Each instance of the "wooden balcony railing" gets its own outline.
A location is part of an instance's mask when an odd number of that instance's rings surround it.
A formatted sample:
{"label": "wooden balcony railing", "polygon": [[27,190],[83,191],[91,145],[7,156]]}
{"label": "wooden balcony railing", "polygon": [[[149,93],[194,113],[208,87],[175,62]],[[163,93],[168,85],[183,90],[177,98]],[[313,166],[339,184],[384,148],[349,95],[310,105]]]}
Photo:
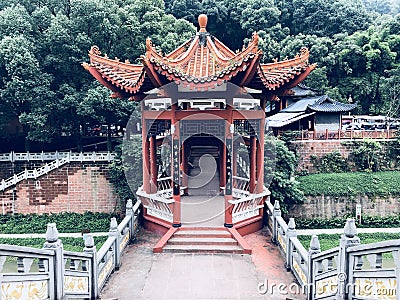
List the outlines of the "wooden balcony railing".
{"label": "wooden balcony railing", "polygon": [[[392,139],[396,137],[397,130],[352,130],[348,131],[340,130],[330,131],[332,130],[318,131],[312,131],[305,130],[301,131],[298,131],[294,138],[297,140],[338,140],[361,139]],[[282,135],[282,132],[278,132],[278,135]]]}

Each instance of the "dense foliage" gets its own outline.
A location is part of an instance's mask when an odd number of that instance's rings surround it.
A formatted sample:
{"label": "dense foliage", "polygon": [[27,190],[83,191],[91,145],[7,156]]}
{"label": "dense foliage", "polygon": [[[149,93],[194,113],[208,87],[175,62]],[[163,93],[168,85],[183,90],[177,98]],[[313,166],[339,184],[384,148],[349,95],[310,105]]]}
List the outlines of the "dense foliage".
{"label": "dense foliage", "polygon": [[[294,176],[297,165],[297,158],[293,152],[289,150],[286,144],[280,140],[269,140],[266,142],[265,149],[266,149],[264,158],[265,168],[265,185],[269,187],[271,194],[271,201],[279,200],[282,211],[286,212],[291,205],[295,203],[301,203],[304,199],[304,195],[300,189],[299,183],[296,181]],[[272,157],[269,152],[274,152],[274,157]],[[270,165],[273,158],[274,159],[274,165]]]}
{"label": "dense foliage", "polygon": [[334,152],[326,154],[321,157],[313,156],[310,157],[316,171],[316,173],[337,173],[346,172],[350,170],[349,163],[341,154],[339,151],[334,151]]}
{"label": "dense foliage", "polygon": [[374,197],[377,196],[400,195],[400,176],[398,171],[388,171],[386,172],[379,172],[373,173],[363,172],[341,173],[328,173],[314,174],[298,177],[299,185],[300,190],[307,196],[316,196],[323,195],[335,197],[346,196],[365,195]]}
{"label": "dense foliage", "polygon": [[[315,155],[311,155],[310,158],[312,165],[311,173],[338,173],[352,171],[368,172],[389,171],[394,171],[399,170],[400,160],[400,140],[398,139],[384,141],[380,141],[368,139],[358,140],[342,142],[345,145],[351,148],[350,154],[345,159],[339,151],[336,151],[319,156]],[[309,170],[296,170],[300,175],[308,174]]]}
{"label": "dense foliage", "polygon": [[264,54],[263,61],[269,62],[274,58],[281,59],[295,55],[303,45],[311,50],[311,62],[318,62],[319,68],[310,75],[306,82],[310,86],[326,92],[338,100],[346,101],[351,96],[358,104],[357,113],[369,113],[398,114],[398,106],[392,104],[398,102],[400,80],[399,62],[400,40],[400,19],[398,1],[356,0],[286,0],[282,1],[262,0],[241,0],[237,1],[219,0],[116,0],[85,0],[61,1],[12,0],[0,2],[0,117],[0,126],[7,124],[14,117],[20,118],[27,141],[49,141],[63,135],[71,135],[79,139],[85,127],[95,124],[109,125],[124,125],[135,106],[131,102],[108,98],[109,92],[98,84],[82,67],[81,62],[88,61],[87,52],[92,45],[97,45],[104,54],[136,62],[145,51],[145,39],[150,36],[161,51],[167,53],[194,34],[198,15],[205,12],[209,17],[208,30],[234,50],[242,47],[254,31],[259,31],[260,45]]}
{"label": "dense foliage", "polygon": [[111,181],[123,204],[129,199],[135,199],[134,194],[142,184],[143,179],[142,174],[143,167],[142,162],[142,144],[141,135],[134,135],[136,136],[131,136],[129,140],[124,140],[123,144],[116,147],[116,159],[111,163],[110,173]]}
{"label": "dense foliage", "polygon": [[[347,218],[353,216],[345,216],[343,217],[339,217],[327,219],[321,219],[317,218],[311,219],[306,219],[296,218],[296,228],[301,229],[325,229],[342,228],[345,226]],[[389,215],[381,217],[377,216],[373,216],[363,215],[361,224],[356,224],[357,227],[362,228],[369,228],[374,227],[379,228],[383,228],[400,227],[400,215]]]}
{"label": "dense foliage", "polygon": [[99,213],[87,212],[82,214],[67,212],[57,214],[43,214],[39,215],[35,214],[21,215],[23,214],[13,215],[0,215],[0,233],[8,234],[17,233],[45,233],[47,228],[47,223],[55,223],[59,232],[80,232],[84,231],[95,232],[108,232],[110,227],[110,221],[112,217],[116,217],[119,224],[121,219],[119,215],[104,213]]}
{"label": "dense foliage", "polygon": [[44,141],[50,142],[53,138],[63,135],[71,135],[79,138],[85,126],[97,124],[108,125],[125,125],[135,106],[132,102],[109,98],[109,91],[99,85],[80,64],[88,60],[87,52],[92,45],[96,45],[105,53],[112,57],[119,57],[135,62],[145,50],[145,38],[150,37],[165,52],[171,51],[195,32],[194,26],[188,22],[166,14],[162,0],[130,1],[92,0],[56,1],[29,1],[0,1],[0,111],[4,112],[0,117],[0,125],[6,125],[12,117],[18,116],[23,126],[27,140]]}

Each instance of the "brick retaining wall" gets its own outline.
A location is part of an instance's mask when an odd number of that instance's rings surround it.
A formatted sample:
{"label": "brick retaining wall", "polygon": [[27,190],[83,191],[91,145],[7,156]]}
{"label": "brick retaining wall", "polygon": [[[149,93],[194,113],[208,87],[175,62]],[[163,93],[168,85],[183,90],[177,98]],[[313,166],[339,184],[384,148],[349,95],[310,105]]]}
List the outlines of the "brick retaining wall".
{"label": "brick retaining wall", "polygon": [[349,143],[343,143],[343,141],[337,140],[325,140],[321,141],[317,140],[308,140],[306,141],[293,141],[291,145],[296,148],[296,151],[299,156],[298,170],[306,170],[310,173],[314,172],[313,166],[311,158],[314,155],[318,157],[322,157],[322,156],[335,151],[339,151],[343,157],[347,158],[351,152],[354,146]]}
{"label": "brick retaining wall", "polygon": [[[91,163],[76,163],[74,162],[63,166],[41,177],[36,180],[32,179],[25,180],[17,184],[15,188],[11,187],[3,192],[0,192],[0,213],[57,213],[66,211],[73,212],[82,213],[86,211],[101,212],[109,212],[115,209],[117,202],[117,198],[112,185],[109,179],[109,164],[101,162]],[[0,164],[0,169],[4,168],[4,173],[9,173],[9,168],[8,163]]]}
{"label": "brick retaining wall", "polygon": [[351,215],[355,216],[356,208],[356,204],[361,204],[363,215],[382,216],[391,215],[400,213],[400,199],[393,197],[377,197],[369,198],[366,196],[357,195],[354,199],[350,199],[347,197],[335,197],[322,195],[313,197],[309,196],[303,204],[299,205],[295,205],[291,208],[289,213],[290,217],[308,218],[306,219],[315,218],[327,218],[340,217],[351,214]]}

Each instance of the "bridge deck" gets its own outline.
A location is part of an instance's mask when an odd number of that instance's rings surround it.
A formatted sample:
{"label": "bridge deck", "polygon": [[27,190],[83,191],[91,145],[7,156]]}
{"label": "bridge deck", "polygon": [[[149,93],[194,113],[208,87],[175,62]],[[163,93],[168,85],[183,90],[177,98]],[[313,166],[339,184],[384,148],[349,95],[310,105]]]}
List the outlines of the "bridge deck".
{"label": "bridge deck", "polygon": [[[100,299],[139,300],[145,299],[156,300],[169,299],[167,300],[183,299],[188,300],[205,299],[284,299],[291,296],[290,290],[287,294],[279,293],[277,286],[281,283],[289,286],[294,280],[293,276],[285,270],[283,260],[277,248],[270,243],[270,238],[264,230],[244,237],[253,249],[253,255],[223,254],[186,254],[170,253],[152,254],[152,247],[160,237],[142,229],[138,236],[138,241],[129,247],[127,252],[123,257],[123,263],[120,269],[114,273],[104,289]],[[266,279],[268,280],[269,291],[263,295],[258,292],[258,285]],[[296,299],[306,299],[300,295],[291,295]],[[275,284],[273,295],[269,293],[273,284]]]}

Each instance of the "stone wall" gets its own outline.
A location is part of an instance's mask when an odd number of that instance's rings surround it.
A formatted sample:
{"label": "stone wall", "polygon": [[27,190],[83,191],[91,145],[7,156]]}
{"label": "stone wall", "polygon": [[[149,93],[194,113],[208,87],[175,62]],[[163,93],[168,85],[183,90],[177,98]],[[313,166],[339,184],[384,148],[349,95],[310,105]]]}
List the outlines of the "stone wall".
{"label": "stone wall", "polygon": [[322,157],[322,156],[335,151],[339,151],[343,157],[347,158],[351,152],[354,146],[350,143],[346,143],[342,141],[338,140],[309,140],[305,141],[294,141],[290,144],[296,149],[297,154],[299,155],[299,159],[298,170],[306,170],[310,173],[314,173],[313,165],[311,159],[312,156]]}
{"label": "stone wall", "polygon": [[[67,164],[41,177],[36,180],[32,179],[25,180],[19,183],[15,187],[11,187],[0,193],[0,213],[58,213],[63,211],[82,213],[86,211],[101,212],[109,212],[115,209],[118,201],[112,185],[109,179],[109,163],[92,163],[73,163]],[[0,164],[0,169],[5,169],[1,172],[5,174],[10,172],[8,163]],[[14,169],[19,169],[20,167],[14,167]]]}
{"label": "stone wall", "polygon": [[351,215],[355,216],[357,204],[361,204],[363,215],[380,216],[392,215],[400,213],[400,199],[393,197],[379,197],[369,198],[366,196],[359,195],[353,199],[349,199],[348,197],[335,197],[322,195],[314,197],[308,196],[305,202],[300,205],[295,205],[291,208],[289,213],[290,217],[308,218],[306,219],[315,218],[328,218],[341,217],[347,215]]}

